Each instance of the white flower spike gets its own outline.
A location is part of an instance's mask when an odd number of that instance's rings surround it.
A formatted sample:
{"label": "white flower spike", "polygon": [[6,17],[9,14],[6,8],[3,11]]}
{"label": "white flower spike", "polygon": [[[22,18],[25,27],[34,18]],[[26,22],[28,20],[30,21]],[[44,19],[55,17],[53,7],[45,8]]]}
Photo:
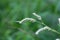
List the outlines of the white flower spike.
{"label": "white flower spike", "polygon": [[56,40],[60,40],[58,37]]}
{"label": "white flower spike", "polygon": [[35,13],[32,14],[35,16],[40,20],[41,20],[41,16],[40,16]]}
{"label": "white flower spike", "polygon": [[46,26],[42,28],[37,30],[35,33],[37,36],[39,33],[40,32],[48,29],[49,30],[51,29],[47,26]]}
{"label": "white flower spike", "polygon": [[17,22],[21,23],[20,24],[24,22],[24,21],[28,21],[35,22],[36,20],[32,18],[25,18],[20,21],[15,21]]}
{"label": "white flower spike", "polygon": [[60,25],[60,18],[58,18],[59,23]]}

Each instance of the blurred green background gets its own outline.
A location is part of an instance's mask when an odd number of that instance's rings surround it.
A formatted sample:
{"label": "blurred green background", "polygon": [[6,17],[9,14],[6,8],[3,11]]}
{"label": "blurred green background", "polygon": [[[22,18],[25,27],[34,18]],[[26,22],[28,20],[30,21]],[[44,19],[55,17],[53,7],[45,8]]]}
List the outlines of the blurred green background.
{"label": "blurred green background", "polygon": [[38,29],[44,27],[44,26],[40,24],[41,22],[40,21],[33,23],[29,22],[29,21],[22,24],[17,23],[16,21],[18,21],[22,20],[22,19],[27,17],[34,18],[35,18],[34,14],[33,16],[32,13],[36,13],[42,17],[42,21],[47,25],[53,29],[58,30],[56,31],[60,32],[60,26],[58,24],[58,19],[60,16],[60,0],[0,0],[0,40],[55,40],[56,38],[60,38],[60,34],[55,33],[51,31],[47,31],[47,30],[42,32],[37,35],[34,34]]}

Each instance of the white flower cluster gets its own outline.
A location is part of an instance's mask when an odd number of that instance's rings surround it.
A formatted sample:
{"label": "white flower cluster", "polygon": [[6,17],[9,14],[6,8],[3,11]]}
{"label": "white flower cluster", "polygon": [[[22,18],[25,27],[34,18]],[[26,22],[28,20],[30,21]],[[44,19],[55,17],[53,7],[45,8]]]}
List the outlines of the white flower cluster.
{"label": "white flower cluster", "polygon": [[58,18],[59,23],[60,25],[60,18]]}
{"label": "white flower cluster", "polygon": [[52,30],[47,26],[44,27],[39,29],[34,33],[37,35],[39,34],[39,32],[49,29],[47,30]]}
{"label": "white flower cluster", "polygon": [[15,21],[17,22],[21,23],[20,24],[24,22],[24,21],[28,21],[35,22],[36,20],[32,18],[24,18],[26,19],[22,19],[21,21]]}
{"label": "white flower cluster", "polygon": [[56,40],[60,40],[58,37]]}
{"label": "white flower cluster", "polygon": [[38,20],[41,20],[41,16],[40,16],[35,13],[32,14],[38,18]]}

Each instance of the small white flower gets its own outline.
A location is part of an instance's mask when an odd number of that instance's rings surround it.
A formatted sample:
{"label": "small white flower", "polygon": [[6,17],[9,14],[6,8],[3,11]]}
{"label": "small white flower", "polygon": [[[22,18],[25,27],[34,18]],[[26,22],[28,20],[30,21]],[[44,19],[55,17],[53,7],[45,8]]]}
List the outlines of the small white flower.
{"label": "small white flower", "polygon": [[60,25],[60,18],[58,18],[59,23]]}
{"label": "small white flower", "polygon": [[40,16],[35,13],[32,14],[35,16],[40,20],[41,20],[41,16]]}
{"label": "small white flower", "polygon": [[56,40],[60,40],[58,37]]}
{"label": "small white flower", "polygon": [[39,32],[43,31],[48,29],[49,30],[51,29],[47,26],[44,27],[39,29],[34,33],[37,35],[39,34]]}
{"label": "small white flower", "polygon": [[25,18],[20,21],[15,21],[17,22],[21,23],[20,24],[24,22],[24,21],[28,21],[35,22],[36,20],[32,18]]}

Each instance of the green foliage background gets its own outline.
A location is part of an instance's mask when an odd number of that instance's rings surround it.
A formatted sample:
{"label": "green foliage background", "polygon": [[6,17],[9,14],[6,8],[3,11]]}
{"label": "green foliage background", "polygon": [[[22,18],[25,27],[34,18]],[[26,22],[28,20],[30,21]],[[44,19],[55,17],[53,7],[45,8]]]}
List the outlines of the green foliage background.
{"label": "green foliage background", "polygon": [[36,13],[41,16],[42,16],[43,21],[42,19],[42,21],[47,25],[53,29],[58,30],[56,31],[60,32],[60,26],[58,24],[58,19],[60,16],[60,0],[0,0],[0,40],[55,40],[56,38],[60,38],[60,34],[55,33],[51,31],[47,31],[47,30],[42,32],[37,35],[34,34],[38,29],[43,27],[44,26],[40,24],[41,22],[40,21],[33,23],[29,22],[25,22],[22,24],[16,23],[16,21],[18,21],[22,20],[22,19],[27,17],[34,18],[35,18],[34,14],[33,16],[32,13]]}

